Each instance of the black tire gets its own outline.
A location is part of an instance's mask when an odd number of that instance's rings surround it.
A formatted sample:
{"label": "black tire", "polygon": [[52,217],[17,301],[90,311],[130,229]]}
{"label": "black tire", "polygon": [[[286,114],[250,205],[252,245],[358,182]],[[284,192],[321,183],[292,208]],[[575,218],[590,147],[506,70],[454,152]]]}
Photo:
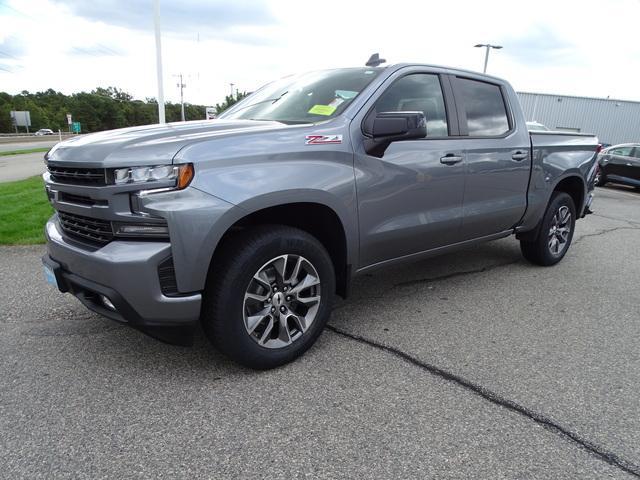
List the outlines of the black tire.
{"label": "black tire", "polygon": [[604,186],[607,182],[607,180],[606,175],[600,169],[596,175],[595,183],[596,186]]}
{"label": "black tire", "polygon": [[[277,367],[292,361],[309,349],[320,335],[330,315],[332,299],[335,292],[335,275],[332,260],[323,245],[314,237],[299,229],[278,225],[265,225],[247,229],[232,236],[222,245],[210,272],[204,294],[201,321],[206,335],[216,348],[240,364],[255,369],[268,369]],[[313,321],[303,333],[297,332],[300,336],[288,345],[277,348],[270,348],[260,345],[245,326],[245,295],[254,276],[271,260],[282,255],[291,255],[295,258],[304,257],[315,269],[320,279],[320,300]],[[282,328],[273,314],[274,329]]]}
{"label": "black tire", "polygon": [[[568,250],[570,246],[575,228],[576,212],[575,206],[572,198],[567,193],[561,192],[554,192],[542,220],[539,232],[535,240],[521,240],[520,245],[523,256],[530,262],[537,265],[546,266],[554,265],[562,259]],[[567,223],[570,229],[562,250],[555,254],[550,245],[550,240],[552,236],[551,230],[554,224],[554,218],[563,207],[568,208],[571,216]],[[553,235],[556,235],[555,230]]]}

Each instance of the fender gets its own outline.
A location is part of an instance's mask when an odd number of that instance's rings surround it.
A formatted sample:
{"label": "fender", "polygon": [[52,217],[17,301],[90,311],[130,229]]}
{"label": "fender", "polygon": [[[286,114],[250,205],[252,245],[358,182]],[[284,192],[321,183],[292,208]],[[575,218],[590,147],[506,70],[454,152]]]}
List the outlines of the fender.
{"label": "fender", "polygon": [[346,263],[351,265],[357,263],[358,251],[358,238],[357,221],[352,218],[353,213],[342,203],[337,198],[325,191],[309,189],[292,189],[265,194],[250,198],[238,205],[234,205],[214,221],[202,242],[198,251],[197,258],[209,260],[200,264],[196,272],[192,272],[192,281],[197,290],[204,288],[206,278],[213,255],[222,237],[236,224],[251,214],[273,207],[304,203],[321,205],[329,209],[336,214],[346,235]]}
{"label": "fender", "polygon": [[[524,219],[522,224],[516,228],[516,238],[520,240],[533,240],[537,238],[539,234],[540,228],[544,214],[551,199],[552,194],[557,190],[560,183],[567,179],[578,179],[582,185],[583,191],[583,197],[580,205],[576,205],[577,210],[582,208],[585,204],[588,193],[586,183],[577,170],[576,172],[569,172],[554,179],[554,181],[544,193],[544,202],[536,204],[535,209],[535,214],[536,222],[533,228],[527,228]],[[527,218],[534,215],[529,208],[524,216]],[[577,213],[579,219],[581,214]]]}

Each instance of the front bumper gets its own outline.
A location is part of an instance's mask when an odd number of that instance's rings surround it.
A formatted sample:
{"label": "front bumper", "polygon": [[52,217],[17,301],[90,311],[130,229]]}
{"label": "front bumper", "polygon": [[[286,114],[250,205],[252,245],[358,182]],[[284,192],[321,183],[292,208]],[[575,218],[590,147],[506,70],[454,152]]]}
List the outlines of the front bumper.
{"label": "front bumper", "polygon": [[[126,241],[114,241],[100,248],[92,248],[70,239],[63,235],[56,215],[47,222],[45,230],[47,241],[47,252],[42,261],[53,270],[60,290],[72,293],[88,308],[111,319],[127,324],[165,342],[184,345],[192,344],[193,334],[199,320],[201,301],[201,293],[166,296],[162,294],[158,272],[158,265],[171,256],[171,246],[170,242]],[[116,308],[111,310],[102,299],[103,294]]]}

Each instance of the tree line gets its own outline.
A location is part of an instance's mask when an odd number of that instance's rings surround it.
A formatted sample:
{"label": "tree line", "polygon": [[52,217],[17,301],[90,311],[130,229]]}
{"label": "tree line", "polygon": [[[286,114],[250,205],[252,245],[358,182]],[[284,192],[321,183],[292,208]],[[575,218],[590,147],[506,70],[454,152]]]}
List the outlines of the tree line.
{"label": "tree line", "polygon": [[[66,95],[51,89],[41,92],[31,93],[25,90],[16,95],[0,92],[0,133],[9,133],[16,132],[10,117],[11,110],[26,110],[30,112],[31,124],[30,133],[42,128],[65,131],[69,128],[66,115],[71,114],[74,121],[81,123],[81,131],[85,133],[139,125],[158,123],[158,106],[156,98],[147,98],[143,100],[134,100],[131,95],[115,87],[103,88],[98,87],[90,92],[83,92]],[[200,120],[205,118],[205,105],[185,104],[185,120]],[[181,121],[181,107],[179,103],[165,102],[166,122]],[[224,102],[215,106],[218,114],[245,96],[246,92],[237,92],[236,95],[226,97]],[[19,127],[19,132],[25,132],[24,127]]]}

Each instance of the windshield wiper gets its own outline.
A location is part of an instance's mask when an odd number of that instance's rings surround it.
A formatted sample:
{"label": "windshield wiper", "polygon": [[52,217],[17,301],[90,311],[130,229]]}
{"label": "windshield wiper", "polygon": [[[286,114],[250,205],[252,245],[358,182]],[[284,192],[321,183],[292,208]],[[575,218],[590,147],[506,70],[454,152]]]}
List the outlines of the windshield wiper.
{"label": "windshield wiper", "polygon": [[275,122],[284,124],[288,125],[301,124],[311,124],[314,122],[308,121],[291,120],[273,119],[265,119],[255,118],[251,118],[248,120],[255,121],[264,121]]}
{"label": "windshield wiper", "polygon": [[286,91],[283,93],[278,97],[267,99],[244,106],[239,108],[232,113],[235,113],[245,109],[261,104],[270,102],[275,103],[288,93],[288,91]]}

